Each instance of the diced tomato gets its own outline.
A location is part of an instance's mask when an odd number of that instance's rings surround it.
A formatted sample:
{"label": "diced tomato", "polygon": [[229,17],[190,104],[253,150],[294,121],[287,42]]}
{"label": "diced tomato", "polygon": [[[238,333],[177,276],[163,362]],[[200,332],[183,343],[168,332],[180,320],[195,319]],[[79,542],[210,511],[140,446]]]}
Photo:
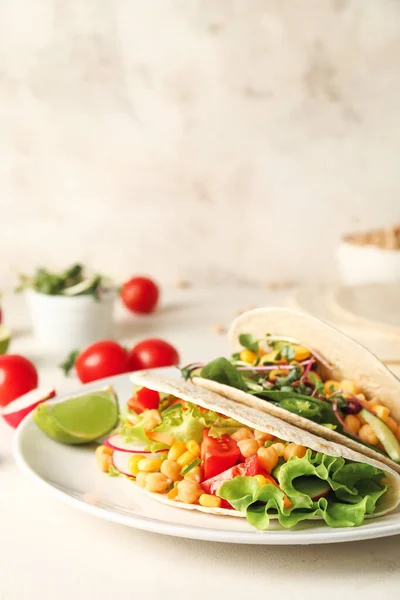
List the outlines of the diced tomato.
{"label": "diced tomato", "polygon": [[158,392],[144,387],[136,391],[135,395],[130,398],[127,403],[128,408],[136,412],[136,413],[140,413],[148,409],[157,409],[159,405],[160,397]]}
{"label": "diced tomato", "polygon": [[203,475],[203,479],[207,480],[229,469],[235,465],[239,459],[241,455],[238,445],[229,435],[223,435],[219,438],[215,438],[209,435],[209,430],[204,430],[203,439],[201,446],[201,466]]}

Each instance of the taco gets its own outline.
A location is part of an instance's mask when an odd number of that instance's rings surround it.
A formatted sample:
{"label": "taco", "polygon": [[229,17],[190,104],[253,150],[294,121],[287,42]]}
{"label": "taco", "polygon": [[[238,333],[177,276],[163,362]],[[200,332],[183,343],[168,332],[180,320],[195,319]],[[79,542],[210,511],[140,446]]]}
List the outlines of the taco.
{"label": "taco", "polygon": [[338,330],[311,316],[288,309],[278,308],[263,308],[244,313],[233,322],[230,331],[233,353],[230,360],[220,357],[205,365],[195,364],[182,369],[182,373],[197,385],[225,396],[242,404],[253,407],[282,419],[305,430],[347,447],[386,464],[400,473],[400,381],[379,359],[364,347]]}
{"label": "taco", "polygon": [[100,468],[113,476],[122,475],[139,490],[157,500],[178,508],[203,511],[212,514],[241,517],[260,530],[268,529],[271,519],[277,519],[284,528],[291,528],[306,520],[323,520],[329,527],[350,527],[362,525],[366,518],[377,517],[395,508],[400,501],[400,477],[391,468],[347,448],[325,440],[255,408],[241,404],[187,382],[167,379],[155,373],[141,371],[131,376],[137,388],[128,402],[119,427],[96,451]]}

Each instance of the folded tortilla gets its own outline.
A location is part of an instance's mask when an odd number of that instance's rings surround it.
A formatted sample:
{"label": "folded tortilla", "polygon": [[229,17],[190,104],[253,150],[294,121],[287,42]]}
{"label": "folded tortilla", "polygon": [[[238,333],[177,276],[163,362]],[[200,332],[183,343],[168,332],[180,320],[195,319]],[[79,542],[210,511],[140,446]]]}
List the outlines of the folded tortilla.
{"label": "folded tortilla", "polygon": [[[328,324],[307,314],[289,309],[272,307],[255,309],[242,314],[232,323],[229,333],[233,352],[240,351],[239,335],[243,333],[251,334],[257,339],[265,338],[266,334],[285,337],[316,352],[332,366],[328,369],[320,364],[320,369],[329,379],[338,380],[346,379],[353,381],[368,399],[378,396],[381,404],[387,406],[395,419],[400,423],[400,380],[371,352],[354,340]],[[303,417],[288,411],[238,389],[199,377],[193,377],[192,382],[205,389],[218,393],[243,405],[256,408],[265,413],[279,418],[328,440],[342,445],[390,467],[400,473],[400,465],[381,453],[339,433]]]}
{"label": "folded tortilla", "polygon": [[[183,400],[234,419],[244,425],[262,432],[271,434],[285,441],[293,442],[332,457],[342,457],[348,460],[371,465],[384,471],[388,482],[388,491],[379,499],[376,512],[365,517],[373,518],[382,515],[395,508],[400,503],[400,477],[394,470],[378,461],[337,443],[327,440],[267,413],[245,403],[236,402],[224,396],[202,388],[188,381],[180,381],[167,378],[153,371],[139,371],[131,374],[131,379],[134,384],[174,396]],[[186,504],[167,499],[166,495],[148,492],[137,486],[136,488],[156,500],[175,507],[201,511],[214,514],[244,517],[245,513],[222,508],[207,508],[194,504]],[[315,520],[321,520],[321,517],[309,517]]]}

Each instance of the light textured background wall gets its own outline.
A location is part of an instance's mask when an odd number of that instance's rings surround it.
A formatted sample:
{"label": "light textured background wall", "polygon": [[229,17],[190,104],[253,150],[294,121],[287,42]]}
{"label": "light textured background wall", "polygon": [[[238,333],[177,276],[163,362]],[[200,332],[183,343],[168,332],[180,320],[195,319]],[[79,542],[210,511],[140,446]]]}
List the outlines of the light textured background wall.
{"label": "light textured background wall", "polygon": [[165,281],[184,278],[215,282],[292,278],[329,279],[334,272],[334,246],[340,232],[357,227],[389,224],[400,219],[399,143],[400,139],[400,3],[393,0],[39,0],[3,0],[0,5],[0,287],[12,285],[15,271],[30,269],[39,263],[57,267],[77,258],[116,276],[147,270]]}

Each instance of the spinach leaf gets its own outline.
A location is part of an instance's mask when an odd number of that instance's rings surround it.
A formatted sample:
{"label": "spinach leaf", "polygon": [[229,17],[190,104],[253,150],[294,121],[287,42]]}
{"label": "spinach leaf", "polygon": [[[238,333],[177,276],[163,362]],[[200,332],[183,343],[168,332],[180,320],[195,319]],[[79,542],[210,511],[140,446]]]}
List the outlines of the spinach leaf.
{"label": "spinach leaf", "polygon": [[258,340],[254,340],[253,336],[250,334],[244,333],[239,335],[239,342],[241,346],[255,353],[257,353],[259,348],[259,342]]}
{"label": "spinach leaf", "polygon": [[216,359],[215,359],[203,367],[200,373],[200,377],[218,382],[241,390],[246,391],[247,387],[244,378],[226,358],[221,357]]}

